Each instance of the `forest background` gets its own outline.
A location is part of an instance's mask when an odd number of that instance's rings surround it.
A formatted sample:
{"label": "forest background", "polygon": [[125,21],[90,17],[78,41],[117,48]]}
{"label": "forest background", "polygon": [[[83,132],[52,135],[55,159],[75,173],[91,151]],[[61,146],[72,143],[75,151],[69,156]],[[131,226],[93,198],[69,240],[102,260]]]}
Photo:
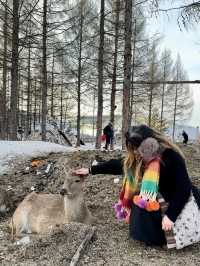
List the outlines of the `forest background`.
{"label": "forest background", "polygon": [[[154,24],[155,20],[161,20],[165,16],[169,19],[168,29],[176,28],[183,36],[194,31],[193,24],[198,26],[200,1],[183,1],[125,0],[103,0],[99,1],[85,0],[64,1],[60,0],[0,0],[0,73],[1,77],[0,88],[0,133],[1,139],[16,140],[19,128],[23,128],[26,137],[41,124],[41,139],[46,141],[46,129],[48,120],[56,118],[61,131],[69,122],[76,130],[78,147],[80,143],[81,129],[87,118],[96,137],[96,148],[101,147],[101,139],[102,129],[106,120],[112,122],[122,135],[122,145],[124,145],[124,133],[131,124],[145,123],[158,130],[163,131],[170,125],[173,129],[173,137],[177,123],[187,123],[191,118],[194,107],[194,96],[198,88],[198,81],[191,82],[195,75],[188,76],[188,63],[184,64],[186,52],[179,50],[180,42],[184,47],[184,39],[179,38],[179,34],[169,39],[177,48],[176,54],[172,45],[163,45],[163,35],[156,32],[161,30],[162,23],[158,22],[159,28]],[[194,64],[199,60],[191,47],[190,53]]]}

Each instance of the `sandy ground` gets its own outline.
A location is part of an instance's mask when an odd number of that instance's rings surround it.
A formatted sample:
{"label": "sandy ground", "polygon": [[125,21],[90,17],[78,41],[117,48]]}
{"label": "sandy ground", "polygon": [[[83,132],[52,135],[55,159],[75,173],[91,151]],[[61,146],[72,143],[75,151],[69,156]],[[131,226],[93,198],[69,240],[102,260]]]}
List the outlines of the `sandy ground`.
{"label": "sandy ground", "polygon": [[[87,233],[91,228],[88,226],[76,223],[67,225],[57,229],[47,236],[30,236],[31,242],[26,245],[17,245],[17,238],[13,241],[8,227],[11,215],[19,202],[30,192],[33,185],[36,189],[36,191],[58,193],[62,185],[64,178],[63,172],[61,171],[63,163],[69,169],[79,167],[88,166],[95,158],[107,160],[107,159],[121,156],[121,151],[107,152],[81,151],[68,154],[50,154],[48,158],[44,158],[44,166],[49,162],[53,162],[55,167],[53,173],[47,177],[41,174],[37,174],[37,171],[42,170],[42,166],[35,170],[34,169],[24,170],[30,166],[30,161],[18,161],[13,162],[14,167],[6,175],[0,176],[0,187],[6,189],[11,186],[9,193],[11,210],[5,215],[0,217],[0,265],[69,265],[72,257]],[[107,175],[97,175],[95,176],[88,176],[85,180],[85,185],[84,189],[86,202],[93,215],[97,218],[96,231],[95,235],[90,243],[84,251],[79,261],[80,266],[87,265],[91,266],[96,265],[113,265],[117,266],[140,265],[200,265],[200,243],[179,251],[174,250],[168,251],[161,248],[148,247],[138,242],[129,239],[128,234],[128,226],[125,224],[116,220],[114,216],[113,205],[117,200],[122,181],[122,177],[118,176],[121,181],[115,185],[114,180],[117,176]],[[200,187],[200,153],[197,147],[187,146],[189,147],[181,147],[184,151],[187,160],[189,172],[193,182]]]}

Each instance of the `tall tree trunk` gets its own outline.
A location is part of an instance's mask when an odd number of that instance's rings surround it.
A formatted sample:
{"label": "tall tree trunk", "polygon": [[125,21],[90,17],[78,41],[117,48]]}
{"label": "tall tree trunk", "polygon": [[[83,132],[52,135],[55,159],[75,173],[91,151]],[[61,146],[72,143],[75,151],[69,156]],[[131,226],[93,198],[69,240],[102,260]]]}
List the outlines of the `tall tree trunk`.
{"label": "tall tree trunk", "polygon": [[38,95],[38,123],[41,124],[41,116],[42,102],[41,103],[42,95],[42,90],[43,86],[42,81],[42,76],[40,76],[39,86]]}
{"label": "tall tree trunk", "polygon": [[94,88],[93,97],[93,116],[92,123],[93,121],[92,127],[92,131],[93,133],[92,134],[94,139],[95,133],[95,121],[96,123],[95,118],[95,101],[96,99],[95,90]]}
{"label": "tall tree trunk", "polygon": [[114,128],[114,112],[116,107],[115,107],[116,89],[116,79],[117,73],[116,75],[117,70],[117,66],[118,50],[119,29],[119,23],[120,5],[120,0],[115,0],[114,12],[115,14],[115,39],[114,50],[113,67],[112,81],[111,98],[111,104],[110,121],[111,121],[113,125],[113,130]]}
{"label": "tall tree trunk", "polygon": [[11,73],[11,97],[10,112],[11,110],[10,117],[10,139],[13,140],[17,140],[17,128],[18,124],[17,119],[18,115],[17,114],[18,108],[17,110],[18,94],[18,57],[19,37],[19,0],[13,0],[13,21],[12,42],[12,52]]}
{"label": "tall tree trunk", "polygon": [[174,103],[174,108],[173,123],[172,136],[173,142],[175,138],[175,134],[176,120],[177,106],[178,92],[178,85],[176,84],[175,96]]}
{"label": "tall tree trunk", "polygon": [[[163,84],[162,87],[162,94],[161,107],[161,111],[160,126],[160,131],[162,131],[163,127],[163,120],[164,106],[165,91],[165,84]],[[166,75],[165,66],[164,69],[164,73],[163,78],[165,82]]]}
{"label": "tall tree trunk", "polygon": [[63,89],[64,85],[64,55],[62,55],[62,75],[61,80],[62,78],[61,83],[61,87],[60,102],[60,129],[62,132],[63,128],[63,91],[64,87]]}
{"label": "tall tree trunk", "polygon": [[79,36],[80,36],[79,43],[79,50],[78,67],[78,83],[77,100],[77,139],[76,146],[79,147],[80,145],[80,129],[81,111],[81,84],[82,66],[82,43],[83,25],[83,8],[82,3],[80,3],[81,5],[80,13],[81,13],[80,27]]}
{"label": "tall tree trunk", "polygon": [[33,126],[35,132],[36,127],[37,113],[37,81],[35,78],[34,91],[34,117]]}
{"label": "tall tree trunk", "polygon": [[[6,130],[7,134],[7,139],[9,139],[10,127],[10,97],[7,97],[7,119],[6,128],[7,126]],[[7,88],[10,88],[11,86],[11,71],[8,71],[7,74]]]}
{"label": "tall tree trunk", "polygon": [[131,47],[132,27],[132,1],[134,5],[134,1],[130,0],[125,0],[125,40],[124,61],[124,71],[123,92],[123,97],[122,118],[122,148],[126,147],[125,146],[125,133],[128,129],[129,107],[129,99],[131,84]]}
{"label": "tall tree trunk", "polygon": [[136,42],[136,29],[137,31],[136,24],[136,18],[134,22],[134,25],[133,44],[132,62],[132,66],[131,79],[131,87],[130,104],[129,121],[129,127],[131,126],[133,113],[133,109],[134,93],[134,83],[133,85],[135,70],[135,58]]}
{"label": "tall tree trunk", "polygon": [[21,82],[22,79],[22,77],[20,75],[20,70],[19,72],[18,79],[19,95],[18,106],[22,107],[19,109],[19,113],[20,117],[19,118],[19,124],[21,127],[24,126],[23,123],[24,115],[23,111],[24,101],[24,93],[23,86],[21,88],[21,84],[22,82],[23,85],[23,81]]}
{"label": "tall tree trunk", "polygon": [[51,117],[54,118],[54,73],[55,57],[54,50],[53,48],[52,63],[52,76],[51,80],[52,78],[51,83],[52,81],[51,86]]}
{"label": "tall tree trunk", "polygon": [[[30,101],[31,85],[31,68],[30,70],[31,64],[31,53],[30,42],[29,40],[28,56],[28,76],[27,93],[27,109],[26,122],[25,133],[26,137],[28,137],[30,129]],[[30,32],[29,32],[30,34],[32,33]]]}
{"label": "tall tree trunk", "polygon": [[42,127],[41,125],[42,131],[42,140],[45,141],[46,141],[46,127],[47,109],[47,57],[46,53],[47,39],[47,0],[43,0],[43,55],[42,74],[43,74],[42,81]]}
{"label": "tall tree trunk", "polygon": [[[22,107],[23,105],[23,98],[24,100],[23,95],[24,92],[23,87],[23,79],[20,72],[22,71],[18,70],[18,94],[17,109],[18,110],[17,113],[17,121],[19,126],[20,122],[21,116],[22,118],[24,130],[25,128],[26,117],[24,112],[23,114],[21,111],[21,107],[20,96],[22,99]],[[19,67],[20,65],[20,60],[18,63]]]}
{"label": "tall tree trunk", "polygon": [[4,49],[3,58],[3,79],[2,98],[2,109],[1,107],[2,115],[2,120],[1,127],[2,125],[1,135],[2,139],[6,139],[7,137],[8,132],[7,131],[7,122],[8,124],[7,115],[7,56],[8,32],[8,25],[7,27],[8,20],[7,1],[7,0],[5,2],[5,8],[4,13],[5,11],[4,18],[3,32],[4,42],[4,46],[3,51]]}
{"label": "tall tree trunk", "polygon": [[97,130],[96,137],[96,148],[99,149],[101,148],[101,141],[102,125],[103,105],[103,72],[104,58],[103,60],[104,54],[104,15],[105,1],[103,0],[101,0],[100,22],[100,41],[99,46],[98,65],[98,100],[97,117],[97,121],[96,126]]}
{"label": "tall tree trunk", "polygon": [[151,124],[152,120],[151,122],[152,118],[152,112],[153,98],[153,88],[154,87],[150,86],[150,90],[149,103],[149,109],[148,122],[148,126],[151,127]]}
{"label": "tall tree trunk", "polygon": [[[153,89],[155,89],[153,84],[150,84],[149,91],[150,89],[149,94],[150,94],[149,97],[149,109],[148,122],[148,126],[151,127],[152,121],[152,116],[153,100],[153,95],[155,90]],[[150,78],[153,83],[155,79],[155,45],[153,45],[152,56],[152,60],[150,64]]]}
{"label": "tall tree trunk", "polygon": [[32,102],[32,98],[33,94],[32,90],[33,86],[32,87],[32,83],[31,81],[30,88],[31,91],[30,96],[30,101],[29,114],[29,118],[30,116],[29,121],[29,134],[31,134],[32,130],[32,122],[33,118],[32,113],[33,115]]}

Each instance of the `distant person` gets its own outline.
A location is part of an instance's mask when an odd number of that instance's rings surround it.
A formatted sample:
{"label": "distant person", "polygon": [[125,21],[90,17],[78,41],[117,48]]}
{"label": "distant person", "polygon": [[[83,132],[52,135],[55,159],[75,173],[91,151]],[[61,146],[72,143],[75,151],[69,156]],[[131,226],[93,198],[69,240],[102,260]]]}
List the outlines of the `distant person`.
{"label": "distant person", "polygon": [[114,135],[113,126],[111,122],[109,122],[107,126],[103,129],[103,133],[106,137],[105,151],[106,149],[107,151],[110,145],[111,148],[112,144]]}
{"label": "distant person", "polygon": [[21,142],[23,138],[24,131],[20,125],[18,128],[18,131],[17,131],[20,136]]}
{"label": "distant person", "polygon": [[183,130],[182,134],[183,138],[183,144],[186,145],[187,145],[188,141],[188,134]]}

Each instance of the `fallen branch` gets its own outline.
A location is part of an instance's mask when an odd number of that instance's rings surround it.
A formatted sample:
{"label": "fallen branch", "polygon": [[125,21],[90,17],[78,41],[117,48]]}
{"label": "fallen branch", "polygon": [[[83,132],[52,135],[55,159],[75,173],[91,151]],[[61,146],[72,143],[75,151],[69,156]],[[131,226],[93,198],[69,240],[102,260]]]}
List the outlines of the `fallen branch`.
{"label": "fallen branch", "polygon": [[72,146],[72,144],[68,138],[62,131],[58,129],[59,134],[62,136],[63,136],[64,140],[65,139],[69,146]]}
{"label": "fallen branch", "polygon": [[95,227],[92,227],[91,231],[87,234],[86,235],[84,239],[78,248],[76,252],[72,258],[71,263],[70,261],[70,266],[76,266],[83,250],[85,249],[88,243],[89,243],[93,236],[95,232]]}

